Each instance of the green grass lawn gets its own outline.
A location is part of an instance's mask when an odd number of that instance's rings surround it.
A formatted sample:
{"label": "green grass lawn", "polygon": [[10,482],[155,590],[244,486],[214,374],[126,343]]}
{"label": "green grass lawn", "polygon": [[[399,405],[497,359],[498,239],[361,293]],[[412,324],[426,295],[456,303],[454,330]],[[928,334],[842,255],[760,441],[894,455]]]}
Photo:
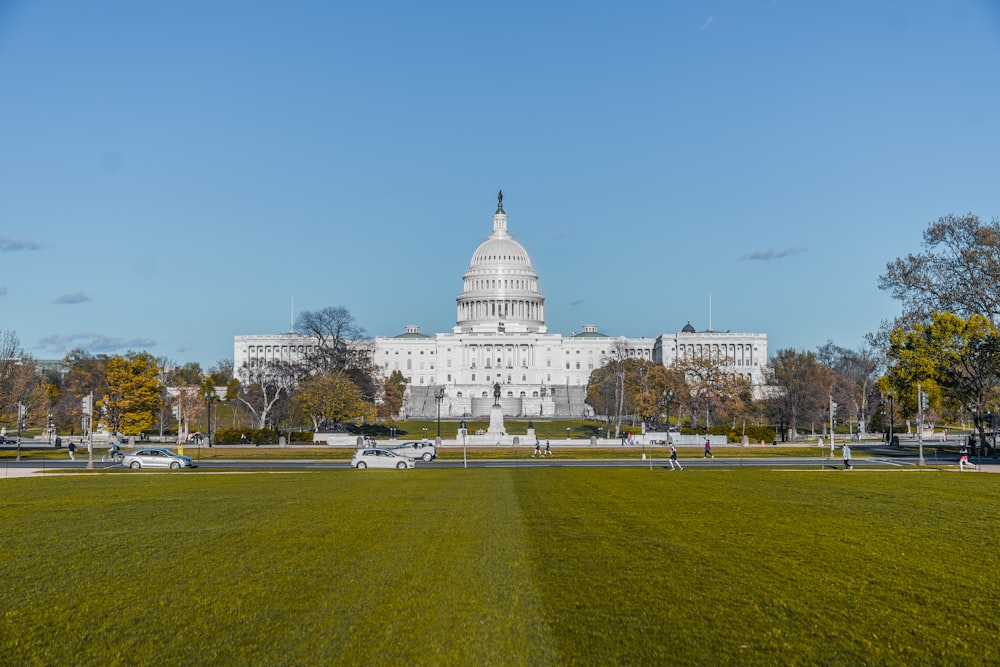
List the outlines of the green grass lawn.
{"label": "green grass lawn", "polygon": [[218,475],[195,472],[133,475],[90,475],[0,480],[0,561],[5,565],[0,595],[0,664],[675,664],[844,664],[992,664],[998,656],[1000,582],[991,565],[1000,545],[1000,476],[936,471],[778,472],[759,470],[568,469],[548,468],[284,473]]}

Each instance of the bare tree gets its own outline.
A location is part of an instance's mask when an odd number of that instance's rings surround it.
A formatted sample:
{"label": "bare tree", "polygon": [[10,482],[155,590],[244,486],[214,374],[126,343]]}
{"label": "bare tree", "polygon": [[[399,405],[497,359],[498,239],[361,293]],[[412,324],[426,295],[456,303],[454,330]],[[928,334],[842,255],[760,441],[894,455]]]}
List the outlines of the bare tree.
{"label": "bare tree", "polygon": [[314,370],[334,370],[343,371],[348,369],[352,360],[350,350],[351,343],[362,338],[365,330],[356,323],[353,315],[344,306],[328,307],[315,311],[303,311],[296,319],[294,327],[296,333],[311,336],[316,340],[316,346],[306,357],[307,364]]}
{"label": "bare tree", "polygon": [[799,352],[790,348],[777,350],[770,360],[768,370],[768,380],[773,392],[767,401],[774,417],[779,421],[784,440],[784,426],[788,425],[794,437],[799,423],[823,421],[835,380],[834,373],[820,362],[814,352]]}
{"label": "bare tree", "polygon": [[11,330],[0,331],[0,416],[7,415],[13,416],[15,422],[20,418],[17,413],[19,404],[25,406],[29,420],[38,420],[38,414],[46,404],[46,398],[41,376],[33,358],[24,350],[16,333]]}
{"label": "bare tree", "polygon": [[840,347],[829,341],[818,348],[818,360],[833,371],[836,376],[833,392],[833,400],[844,408],[843,414],[848,414],[860,424],[864,424],[871,413],[870,404],[878,402],[879,390],[877,384],[877,374],[880,363],[872,348],[866,343],[856,350]]}
{"label": "bare tree", "polygon": [[241,369],[241,380],[237,396],[237,400],[252,416],[256,428],[265,428],[276,405],[281,399],[290,397],[293,389],[304,373],[302,367],[286,362],[277,361],[264,364],[245,366]]}
{"label": "bare tree", "polygon": [[924,321],[931,312],[940,311],[953,312],[965,318],[973,314],[985,316],[995,325],[1000,314],[1000,219],[984,223],[975,215],[969,213],[963,216],[948,215],[929,225],[923,234],[924,253],[912,254],[889,263],[884,274],[879,277],[878,287],[888,292],[903,304],[903,319]]}

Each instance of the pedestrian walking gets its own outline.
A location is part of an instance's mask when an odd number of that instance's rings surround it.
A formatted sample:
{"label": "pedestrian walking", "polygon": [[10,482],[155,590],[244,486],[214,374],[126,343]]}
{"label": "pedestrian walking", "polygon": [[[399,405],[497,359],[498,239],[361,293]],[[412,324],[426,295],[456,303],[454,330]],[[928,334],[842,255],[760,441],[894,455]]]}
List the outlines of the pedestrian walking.
{"label": "pedestrian walking", "polygon": [[842,454],[844,462],[845,471],[848,470],[852,470],[853,466],[851,460],[851,451],[849,446],[846,443],[842,445]]}
{"label": "pedestrian walking", "polygon": [[545,456],[551,456],[553,455],[551,451],[550,442],[548,438],[547,438],[546,442],[545,451]]}
{"label": "pedestrian walking", "polygon": [[714,459],[714,455],[712,452],[710,439],[706,438],[704,446],[704,454],[703,458],[710,458]]}
{"label": "pedestrian walking", "polygon": [[671,470],[675,470],[675,464],[678,470],[684,470],[677,459],[677,452],[676,448],[672,442],[670,444],[670,454],[669,461]]}
{"label": "pedestrian walking", "polygon": [[540,444],[540,440],[536,438],[535,448],[531,457],[542,456],[541,448]]}
{"label": "pedestrian walking", "polygon": [[68,447],[69,456],[70,460],[75,460],[74,454],[76,450],[76,445],[71,441],[70,440]]}
{"label": "pedestrian walking", "polygon": [[979,469],[975,464],[971,464],[968,459],[969,453],[968,446],[963,442],[960,449],[960,457],[959,459],[960,471],[964,471],[966,465],[970,466],[974,469]]}

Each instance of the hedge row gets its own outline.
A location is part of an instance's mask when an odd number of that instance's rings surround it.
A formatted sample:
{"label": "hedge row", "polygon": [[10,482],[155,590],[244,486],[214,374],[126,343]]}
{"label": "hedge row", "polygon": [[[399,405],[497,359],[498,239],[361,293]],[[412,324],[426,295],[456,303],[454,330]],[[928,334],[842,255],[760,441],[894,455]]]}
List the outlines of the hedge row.
{"label": "hedge row", "polygon": [[[220,429],[214,432],[214,443],[221,445],[237,445],[241,444],[264,445],[278,444],[279,438],[282,434],[270,429]],[[313,442],[313,431],[304,431],[291,434],[291,440],[295,442]]]}

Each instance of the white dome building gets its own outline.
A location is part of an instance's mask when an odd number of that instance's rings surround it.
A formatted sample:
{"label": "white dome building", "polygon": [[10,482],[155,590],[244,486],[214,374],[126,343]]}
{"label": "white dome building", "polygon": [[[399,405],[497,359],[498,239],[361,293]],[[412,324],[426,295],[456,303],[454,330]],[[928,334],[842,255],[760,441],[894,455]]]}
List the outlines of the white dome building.
{"label": "white dome building", "polygon": [[[600,333],[595,325],[585,325],[579,333],[568,336],[548,332],[545,322],[545,299],[540,290],[539,280],[526,249],[509,235],[501,191],[490,236],[476,248],[463,277],[463,290],[457,297],[456,324],[451,333],[423,334],[417,325],[407,325],[401,335],[374,338],[373,361],[385,377],[398,370],[409,382],[403,410],[410,417],[434,417],[439,409],[435,394],[443,390],[440,408],[442,418],[490,415],[494,386],[499,383],[504,414],[511,417],[580,417],[590,413],[584,401],[590,373],[610,359],[620,345],[628,356],[668,365],[677,358],[707,355],[733,359],[733,372],[746,376],[758,390],[763,384],[767,353],[767,334],[740,334],[710,331],[696,332],[689,322],[680,332],[648,338],[612,338]],[[237,374],[246,365],[277,360],[293,361],[312,345],[310,337],[293,334],[234,336],[234,368]]]}
{"label": "white dome building", "polygon": [[502,208],[502,191],[498,196],[498,207],[493,217],[493,233],[475,251],[463,279],[464,291],[457,299],[457,323],[453,333],[497,332],[498,327],[506,332],[545,333],[544,316],[544,297],[539,291],[539,281],[527,251],[507,232],[507,215]]}

